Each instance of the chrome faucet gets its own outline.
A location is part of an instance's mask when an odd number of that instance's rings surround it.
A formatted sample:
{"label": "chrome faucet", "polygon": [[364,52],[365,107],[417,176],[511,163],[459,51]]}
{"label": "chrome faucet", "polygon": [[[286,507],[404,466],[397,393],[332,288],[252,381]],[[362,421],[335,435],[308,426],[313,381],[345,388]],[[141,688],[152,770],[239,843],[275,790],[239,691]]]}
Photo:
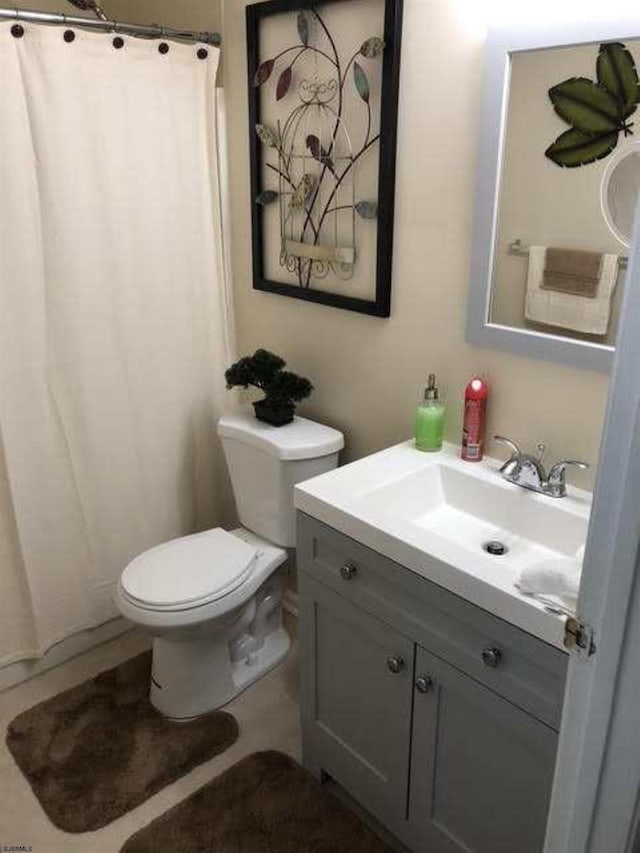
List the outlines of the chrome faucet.
{"label": "chrome faucet", "polygon": [[562,460],[553,465],[547,474],[542,462],[546,447],[543,443],[537,445],[538,455],[534,456],[522,453],[516,443],[510,439],[496,434],[494,440],[508,447],[511,451],[511,457],[500,467],[500,473],[504,479],[523,488],[551,497],[558,498],[566,496],[566,489],[565,472],[568,467],[575,467],[581,469],[587,469],[589,464],[576,460]]}

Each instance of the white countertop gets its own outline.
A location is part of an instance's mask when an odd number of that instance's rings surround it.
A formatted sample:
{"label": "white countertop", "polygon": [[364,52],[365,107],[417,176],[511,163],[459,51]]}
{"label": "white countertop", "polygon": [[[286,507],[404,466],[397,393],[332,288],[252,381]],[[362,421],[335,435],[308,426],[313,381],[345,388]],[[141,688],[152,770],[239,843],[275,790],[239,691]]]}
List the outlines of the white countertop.
{"label": "white countertop", "polygon": [[[447,445],[437,453],[419,452],[410,440],[297,485],[294,500],[296,508],[485,610],[563,650],[564,625],[566,617],[547,611],[544,606],[520,593],[514,584],[522,568],[536,560],[572,557],[585,540],[591,504],[591,493],[569,487],[566,498],[555,499],[529,491],[504,481],[497,472],[503,462],[486,457],[480,464],[461,461],[457,446]],[[485,537],[502,539],[511,549],[506,557],[497,557],[485,553],[480,546]]]}

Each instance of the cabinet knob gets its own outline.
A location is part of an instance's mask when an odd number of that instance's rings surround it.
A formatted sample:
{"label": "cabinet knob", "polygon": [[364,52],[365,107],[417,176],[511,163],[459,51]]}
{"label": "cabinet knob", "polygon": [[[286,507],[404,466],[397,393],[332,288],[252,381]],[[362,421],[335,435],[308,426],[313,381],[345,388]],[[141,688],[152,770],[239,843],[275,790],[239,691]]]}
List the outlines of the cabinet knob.
{"label": "cabinet knob", "polygon": [[428,693],[433,689],[434,685],[434,679],[430,676],[419,676],[415,682],[415,686],[418,691],[422,693]]}
{"label": "cabinet knob", "polygon": [[394,674],[399,674],[405,667],[405,663],[404,659],[400,656],[392,656],[387,659],[387,667],[390,672]]}
{"label": "cabinet knob", "polygon": [[355,566],[351,564],[343,564],[340,569],[340,573],[341,577],[345,580],[351,580],[357,575],[357,570]]}
{"label": "cabinet knob", "polygon": [[482,650],[482,660],[485,665],[491,668],[497,668],[502,659],[502,652],[497,647],[488,647]]}

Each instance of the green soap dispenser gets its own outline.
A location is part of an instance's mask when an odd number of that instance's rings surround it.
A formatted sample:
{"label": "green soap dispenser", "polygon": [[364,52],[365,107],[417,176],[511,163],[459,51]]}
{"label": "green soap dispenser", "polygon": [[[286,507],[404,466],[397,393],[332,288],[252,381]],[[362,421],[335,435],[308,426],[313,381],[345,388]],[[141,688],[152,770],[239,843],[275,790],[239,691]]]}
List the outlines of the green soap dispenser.
{"label": "green soap dispenser", "polygon": [[424,451],[437,451],[442,448],[444,427],[445,406],[439,399],[439,395],[435,374],[429,374],[428,383],[424,393],[424,399],[419,403],[416,414],[415,437],[415,443],[417,448]]}

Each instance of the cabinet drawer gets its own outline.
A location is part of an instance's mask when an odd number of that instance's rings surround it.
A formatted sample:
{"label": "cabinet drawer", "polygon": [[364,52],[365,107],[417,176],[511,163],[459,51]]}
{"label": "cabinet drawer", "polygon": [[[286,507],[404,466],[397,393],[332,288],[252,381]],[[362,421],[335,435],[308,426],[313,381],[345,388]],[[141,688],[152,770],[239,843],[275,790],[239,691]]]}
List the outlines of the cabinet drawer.
{"label": "cabinet drawer", "polygon": [[524,632],[303,513],[298,513],[297,559],[299,568],[370,613],[410,636],[431,651],[554,728],[559,727],[568,658],[563,652]]}

